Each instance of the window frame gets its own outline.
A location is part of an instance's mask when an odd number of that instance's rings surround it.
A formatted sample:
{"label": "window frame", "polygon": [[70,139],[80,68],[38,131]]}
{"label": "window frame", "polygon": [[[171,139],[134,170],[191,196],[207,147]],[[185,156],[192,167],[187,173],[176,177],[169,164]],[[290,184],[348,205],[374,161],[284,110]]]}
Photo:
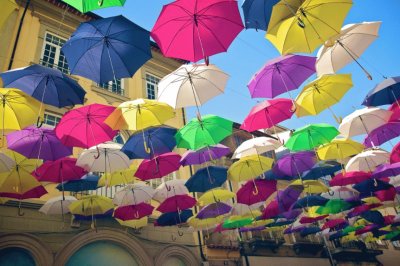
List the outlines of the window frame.
{"label": "window frame", "polygon": [[[62,50],[61,52],[62,45],[58,45],[47,40],[48,38],[48,34],[51,38],[55,37],[59,39],[65,43],[67,39],[59,35],[52,32],[46,30],[44,33],[43,39],[43,43],[40,55],[39,63],[44,66],[60,70],[62,73],[66,74],[70,74],[70,71],[68,63],[65,56],[61,54]],[[44,61],[45,54],[47,45],[48,45],[55,48],[55,54],[53,59],[54,61],[51,65],[48,61]],[[68,68],[62,67],[58,64],[62,61],[64,67],[65,66]],[[61,55],[63,58],[63,60],[60,60]]]}
{"label": "window frame", "polygon": [[[122,79],[116,79],[105,83],[99,84],[98,83],[96,84],[98,88],[109,92],[120,96],[125,96],[124,80]],[[114,91],[114,84],[117,84],[116,91]],[[119,84],[120,93],[118,90],[118,82]],[[116,80],[117,82],[117,83],[115,82]]]}
{"label": "window frame", "polygon": [[[47,111],[48,110],[45,110],[43,120],[43,125],[47,126],[48,127],[55,128],[60,121],[62,117],[62,115]],[[55,118],[55,125],[51,125],[47,123],[46,122],[46,116],[51,116]]]}
{"label": "window frame", "polygon": [[[148,72],[146,72],[144,77],[145,83],[146,97],[147,99],[156,100],[158,97],[158,83],[163,79],[158,76]],[[150,84],[154,86],[154,98],[150,98],[149,95],[149,91],[148,84]],[[153,78],[156,80],[157,80],[156,83],[150,80],[148,80],[148,77]]]}

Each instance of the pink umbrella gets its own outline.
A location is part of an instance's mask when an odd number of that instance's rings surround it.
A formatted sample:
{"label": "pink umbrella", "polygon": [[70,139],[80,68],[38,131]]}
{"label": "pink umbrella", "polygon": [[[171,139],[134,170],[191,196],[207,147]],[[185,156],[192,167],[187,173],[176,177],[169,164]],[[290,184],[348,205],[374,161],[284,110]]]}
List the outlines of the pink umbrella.
{"label": "pink umbrella", "polygon": [[371,178],[371,173],[357,171],[355,172],[340,173],[333,177],[331,181],[329,181],[329,185],[332,186],[344,186],[358,183],[366,180]]}
{"label": "pink umbrella", "polygon": [[330,229],[343,226],[343,225],[347,224],[346,220],[342,219],[333,219],[331,220],[330,220],[324,223],[324,224],[321,229],[324,230],[330,228]]}
{"label": "pink umbrella", "polygon": [[381,190],[374,192],[376,198],[378,198],[381,202],[390,201],[394,201],[397,193],[396,194],[396,189],[393,187],[388,188],[390,189],[385,190]]}
{"label": "pink umbrella", "polygon": [[104,121],[115,109],[115,107],[98,104],[93,104],[74,109],[65,113],[58,125],[55,127],[56,134],[63,144],[67,146],[88,148],[107,141],[111,141],[116,136],[117,132],[111,129]]}
{"label": "pink umbrella", "polygon": [[142,161],[137,170],[135,176],[144,181],[157,178],[160,178],[169,174],[179,169],[181,165],[180,166],[181,155],[171,152],[170,153],[166,153],[158,156],[150,160],[146,159]]}
{"label": "pink umbrella", "polygon": [[277,182],[276,180],[267,180],[260,179],[256,180],[251,180],[245,183],[237,192],[237,202],[243,204],[250,205],[267,200],[276,190]]}
{"label": "pink umbrella", "polygon": [[399,122],[400,118],[400,107],[397,101],[393,103],[388,109],[388,110],[392,112],[392,114],[389,120],[389,122]]}
{"label": "pink umbrella", "polygon": [[269,203],[263,211],[262,215],[262,219],[269,219],[274,217],[280,214],[279,205],[278,201],[279,200],[275,199]]}
{"label": "pink umbrella", "polygon": [[361,229],[355,231],[355,235],[360,235],[371,231],[376,228],[377,228],[377,225],[373,224],[369,224],[371,225],[368,225],[364,227]]}
{"label": "pink umbrella", "polygon": [[244,27],[240,15],[238,8],[237,1],[215,0],[202,1],[198,0],[178,0],[164,6],[151,32],[151,36],[157,43],[165,56],[196,62],[204,58],[208,63],[208,57],[217,53],[226,52],[229,46]]}
{"label": "pink umbrella", "polygon": [[76,166],[77,158],[62,158],[55,161],[47,161],[44,163],[34,171],[33,170],[32,174],[38,181],[43,182],[61,183],[65,181],[75,180],[79,179],[87,173],[83,168]]}
{"label": "pink umbrella", "polygon": [[304,216],[300,218],[299,222],[302,224],[304,224],[313,223],[324,219],[330,215],[321,215],[323,216],[312,217],[308,217]]}
{"label": "pink umbrella", "polygon": [[152,205],[145,203],[139,203],[141,204],[134,205],[122,206],[115,209],[114,214],[114,218],[116,218],[124,221],[129,220],[136,220],[141,218],[145,216],[148,216],[152,214],[154,208]]}
{"label": "pink umbrella", "polygon": [[164,201],[158,206],[157,211],[159,211],[163,213],[180,211],[191,208],[196,205],[197,201],[192,197],[188,195],[177,195],[169,198],[168,198]]}
{"label": "pink umbrella", "polygon": [[16,193],[0,192],[0,197],[17,199],[20,200],[35,198],[39,198],[44,195],[48,193],[45,188],[41,185],[40,185],[29,190],[22,194]]}
{"label": "pink umbrella", "polygon": [[282,98],[278,99],[267,100],[258,104],[252,108],[250,112],[245,119],[240,128],[247,131],[252,132],[260,129],[269,128],[283,121],[291,118],[293,114],[293,111],[291,111],[293,104],[291,100]]}
{"label": "pink umbrella", "polygon": [[390,157],[390,163],[392,164],[398,162],[400,162],[400,142],[394,146],[391,152]]}

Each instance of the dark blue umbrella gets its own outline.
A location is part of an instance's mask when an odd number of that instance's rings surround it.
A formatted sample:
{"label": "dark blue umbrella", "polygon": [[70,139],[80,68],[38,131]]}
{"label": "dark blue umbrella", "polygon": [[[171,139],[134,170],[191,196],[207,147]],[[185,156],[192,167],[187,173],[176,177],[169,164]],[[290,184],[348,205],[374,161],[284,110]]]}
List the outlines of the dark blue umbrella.
{"label": "dark blue umbrella", "polygon": [[270,180],[286,180],[288,181],[293,180],[298,178],[297,176],[293,176],[279,175],[275,173],[271,170],[268,170],[268,171],[264,173],[265,179]]}
{"label": "dark blue umbrella", "polygon": [[392,187],[394,187],[393,186],[386,182],[382,181],[378,179],[368,179],[353,186],[354,189],[360,192],[360,196],[363,197],[367,197],[372,195],[372,193],[381,190],[386,190]]}
{"label": "dark blue umbrella", "polygon": [[85,174],[81,179],[77,180],[73,180],[64,182],[60,184],[55,187],[60,191],[66,191],[77,192],[91,190],[96,190],[98,187],[99,176],[91,174]]}
{"label": "dark blue umbrella", "polygon": [[103,214],[97,214],[92,216],[92,215],[87,216],[74,214],[74,216],[75,220],[88,221],[92,221],[93,219],[110,218],[112,217],[114,210],[115,209],[110,209],[110,210]]}
{"label": "dark blue umbrella", "polygon": [[160,226],[170,226],[177,225],[183,223],[185,223],[193,214],[192,210],[188,209],[180,212],[175,212],[165,213],[160,216],[159,217],[157,220],[155,225]]}
{"label": "dark blue umbrella", "polygon": [[256,29],[260,29],[266,31],[268,26],[272,11],[274,5],[280,1],[278,0],[246,0],[242,6],[244,17],[246,29],[252,28]]}
{"label": "dark blue umbrella", "polygon": [[328,199],[318,195],[309,195],[311,196],[306,196],[300,199],[294,204],[292,208],[303,208],[315,206],[324,206],[328,201]]}
{"label": "dark blue umbrella", "polygon": [[149,32],[122,16],[116,16],[82,23],[67,42],[62,46],[62,51],[66,58],[72,74],[76,74],[90,79],[98,83],[105,83],[116,79],[132,77],[135,72],[147,61],[151,58],[150,43],[150,36]]}
{"label": "dark blue umbrella", "polygon": [[336,232],[329,236],[329,240],[332,240],[330,241],[335,240],[341,238],[347,235],[348,234],[341,231],[337,231],[339,232]]}
{"label": "dark blue umbrella", "polygon": [[192,176],[188,179],[185,185],[190,192],[205,192],[213,188],[220,187],[227,179],[227,168],[223,167],[215,166],[209,166],[204,168],[200,169]]}
{"label": "dark blue umbrella", "polygon": [[287,225],[291,224],[295,221],[293,220],[288,220],[286,221],[277,221],[266,225],[266,227],[275,227]]}
{"label": "dark blue umbrella", "polygon": [[78,82],[72,79],[58,70],[35,64],[25,68],[8,71],[1,74],[0,75],[3,81],[4,86],[8,88],[17,88],[23,91],[29,95],[46,104],[61,108],[67,106],[73,106],[77,104],[83,104],[85,94],[86,94],[85,90],[78,84]]}
{"label": "dark blue umbrella", "polygon": [[380,225],[384,225],[385,221],[384,217],[382,215],[379,211],[370,211],[372,210],[364,212],[359,216],[370,222],[374,224]]}
{"label": "dark blue umbrella", "polygon": [[378,106],[395,103],[400,97],[400,76],[398,77],[387,78],[377,85],[368,93],[362,104],[366,106]]}
{"label": "dark blue umbrella", "polygon": [[308,228],[304,228],[300,233],[301,238],[302,237],[305,237],[312,234],[315,234],[321,231],[322,230],[318,227],[306,227]]}
{"label": "dark blue umbrella", "polygon": [[130,159],[150,159],[155,156],[170,152],[171,152],[176,145],[175,135],[177,131],[176,129],[167,127],[155,127],[147,129],[142,132],[139,132],[131,136],[122,148],[121,151],[125,153]]}
{"label": "dark blue umbrella", "polygon": [[338,162],[330,161],[326,161],[328,162],[323,162],[319,163],[316,165],[310,170],[304,173],[303,174],[302,179],[305,180],[316,180],[325,176],[332,175],[343,168],[342,167]]}

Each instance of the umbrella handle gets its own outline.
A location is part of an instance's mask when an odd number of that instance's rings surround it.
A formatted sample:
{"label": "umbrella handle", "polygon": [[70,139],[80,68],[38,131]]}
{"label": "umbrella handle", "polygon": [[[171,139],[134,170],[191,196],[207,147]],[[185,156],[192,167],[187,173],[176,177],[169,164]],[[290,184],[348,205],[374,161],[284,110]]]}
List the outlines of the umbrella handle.
{"label": "umbrella handle", "polygon": [[93,157],[96,159],[98,159],[100,156],[100,151],[98,146],[96,146],[97,153],[98,154]]}
{"label": "umbrella handle", "polygon": [[252,191],[252,194],[255,196],[259,194],[259,191],[256,185],[254,186],[255,190]]}
{"label": "umbrella handle", "polygon": [[[328,193],[328,195],[333,196],[334,195],[334,191],[329,190]],[[331,194],[331,192],[332,192],[332,193]]]}
{"label": "umbrella handle", "polygon": [[168,192],[171,191],[172,187],[171,186],[167,187],[169,186],[165,184],[165,186]]}
{"label": "umbrella handle", "polygon": [[171,234],[171,238],[174,243],[177,239],[173,234]]}
{"label": "umbrella handle", "polygon": [[134,215],[135,218],[138,219],[139,219],[139,215],[137,211],[136,211]]}
{"label": "umbrella handle", "polygon": [[36,124],[37,128],[41,128],[43,126],[44,122],[45,121],[41,121],[40,116],[38,116]]}
{"label": "umbrella handle", "polygon": [[103,4],[103,0],[98,0],[98,6],[102,6]]}
{"label": "umbrella handle", "polygon": [[18,211],[18,216],[24,216],[25,215],[24,211],[23,213],[19,204]]}
{"label": "umbrella handle", "polygon": [[288,110],[292,113],[295,113],[297,110],[297,106],[293,100],[293,104],[292,107]]}
{"label": "umbrella handle", "polygon": [[209,234],[208,234],[204,236],[204,240],[206,240],[206,241],[210,238]]}
{"label": "umbrella handle", "polygon": [[205,56],[204,61],[205,59],[205,63],[208,67],[209,63],[209,57],[207,56]]}
{"label": "umbrella handle", "polygon": [[183,232],[178,230],[178,234],[181,238],[184,234]]}

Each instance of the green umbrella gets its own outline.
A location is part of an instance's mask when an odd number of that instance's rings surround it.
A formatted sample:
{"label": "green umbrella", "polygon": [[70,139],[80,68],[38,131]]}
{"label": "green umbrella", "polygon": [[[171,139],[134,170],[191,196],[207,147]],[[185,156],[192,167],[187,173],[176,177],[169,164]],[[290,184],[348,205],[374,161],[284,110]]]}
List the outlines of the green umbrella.
{"label": "green umbrella", "polygon": [[385,239],[387,240],[391,240],[391,239],[396,237],[400,235],[400,231],[395,231],[391,232],[385,235]]}
{"label": "green umbrella", "polygon": [[325,205],[318,208],[316,212],[321,215],[332,214],[340,213],[341,212],[349,209],[353,206],[349,203],[343,200],[339,199],[330,199]]}
{"label": "green umbrella", "polygon": [[358,230],[363,228],[365,226],[348,226],[342,230],[342,232],[347,234],[351,232],[354,232]]}
{"label": "green umbrella", "polygon": [[66,3],[83,13],[89,12],[98,9],[109,7],[118,6],[122,6],[125,4],[126,0],[62,0]]}
{"label": "green umbrella", "polygon": [[321,145],[329,142],[337,136],[339,132],[336,128],[328,124],[321,123],[319,124],[311,124],[298,129],[295,131],[285,144],[285,146],[292,151],[296,151],[311,150]]}
{"label": "green umbrella", "polygon": [[229,219],[224,221],[224,222],[222,225],[223,228],[226,229],[233,229],[242,227],[248,225],[252,223],[254,219],[252,218],[247,217],[247,218],[236,219],[230,220]]}
{"label": "green umbrella", "polygon": [[189,123],[179,130],[175,136],[178,148],[185,148],[189,149],[194,150],[208,146],[217,144],[232,133],[233,122],[229,120],[213,115],[207,115],[200,118],[193,118]]}

